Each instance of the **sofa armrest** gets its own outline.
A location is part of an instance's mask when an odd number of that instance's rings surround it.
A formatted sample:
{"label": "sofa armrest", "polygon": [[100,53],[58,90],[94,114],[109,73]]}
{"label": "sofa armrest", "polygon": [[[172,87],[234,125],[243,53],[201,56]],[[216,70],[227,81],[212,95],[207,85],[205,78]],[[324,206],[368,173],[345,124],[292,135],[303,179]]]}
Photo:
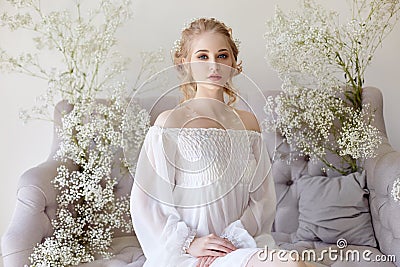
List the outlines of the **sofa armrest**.
{"label": "sofa armrest", "polygon": [[46,201],[45,196],[41,189],[35,186],[24,186],[18,189],[17,202],[11,222],[7,231],[2,238],[2,247],[4,263],[4,266],[22,266],[29,263],[28,257],[32,252],[35,245],[41,242],[44,236],[48,235],[51,225],[50,221],[45,212]]}
{"label": "sofa armrest", "polygon": [[387,255],[395,255],[396,259],[396,264],[400,266],[400,229],[399,225],[400,219],[400,202],[395,202],[391,194],[394,181],[400,177],[400,153],[393,149],[385,137],[384,140],[377,152],[378,156],[366,162],[367,180],[368,187],[370,191],[370,206],[373,226],[374,226],[375,235],[379,245],[381,252]]}
{"label": "sofa armrest", "polygon": [[29,257],[37,243],[41,243],[45,237],[50,236],[53,231],[51,220],[55,217],[56,203],[56,198],[57,192],[51,182],[57,173],[57,167],[63,163],[53,160],[49,160],[25,172],[20,178],[17,193],[17,200],[11,221],[1,241],[4,267],[22,266],[29,263]]}
{"label": "sofa armrest", "polygon": [[375,119],[373,123],[379,130],[383,139],[381,144],[376,152],[377,156],[373,158],[366,160],[365,164],[365,168],[367,176],[367,185],[370,191],[370,208],[375,235],[381,252],[388,255],[395,255],[397,265],[400,265],[400,228],[398,227],[400,219],[400,203],[396,203],[391,195],[391,191],[393,186],[393,182],[400,176],[400,153],[393,149],[389,141],[387,136],[383,113],[383,97],[382,93],[378,88],[372,87],[366,87],[363,91],[363,103],[368,103],[375,113]]}

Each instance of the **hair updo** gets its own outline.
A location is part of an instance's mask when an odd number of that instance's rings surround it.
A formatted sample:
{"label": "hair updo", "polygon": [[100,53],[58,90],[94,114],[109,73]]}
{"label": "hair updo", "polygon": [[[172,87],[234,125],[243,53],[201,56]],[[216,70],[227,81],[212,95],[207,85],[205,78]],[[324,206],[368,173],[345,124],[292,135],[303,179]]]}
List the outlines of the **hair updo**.
{"label": "hair updo", "polygon": [[[241,62],[238,65],[237,60],[239,51],[237,45],[232,37],[232,29],[226,26],[223,22],[219,21],[214,18],[201,18],[193,21],[185,28],[182,30],[181,39],[176,41],[173,53],[173,60],[179,71],[182,76],[182,84],[180,88],[184,96],[182,102],[194,97],[197,89],[197,86],[188,68],[182,64],[183,60],[187,58],[191,52],[190,50],[192,42],[195,38],[205,32],[210,32],[222,34],[226,39],[229,47],[234,59],[232,68],[237,70],[236,75],[242,71]],[[229,80],[224,88],[224,91],[229,97],[228,105],[232,105],[237,99],[237,95],[233,87],[231,79]]]}

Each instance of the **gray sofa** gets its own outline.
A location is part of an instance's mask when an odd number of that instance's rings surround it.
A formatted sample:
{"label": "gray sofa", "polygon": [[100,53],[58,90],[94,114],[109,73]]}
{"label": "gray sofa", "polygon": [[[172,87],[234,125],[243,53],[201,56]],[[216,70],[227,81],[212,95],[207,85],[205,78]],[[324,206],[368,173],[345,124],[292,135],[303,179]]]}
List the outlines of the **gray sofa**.
{"label": "gray sofa", "polygon": [[[360,245],[348,245],[343,251],[354,250],[362,251],[371,250],[371,255],[364,260],[361,255],[359,260],[353,260],[350,256],[348,261],[339,259],[335,261],[326,257],[320,262],[329,266],[400,266],[400,203],[396,203],[390,195],[394,180],[400,176],[400,153],[395,151],[389,143],[386,132],[383,114],[383,98],[380,90],[373,87],[364,88],[362,99],[364,103],[369,103],[376,112],[374,124],[381,132],[383,141],[377,152],[377,157],[367,160],[365,164],[366,182],[369,192],[369,204],[373,229],[377,243],[377,248]],[[269,133],[266,139],[273,166],[273,175],[275,182],[278,205],[273,231],[274,238],[281,247],[288,249],[295,249],[299,251],[310,248],[320,251],[330,247],[339,250],[335,244],[329,244],[317,239],[312,241],[296,240],[296,232],[299,226],[299,179],[309,176],[325,176],[332,177],[339,175],[331,170],[326,173],[321,171],[322,164],[312,163],[307,156],[296,156],[296,152],[291,150],[290,146],[285,142],[280,134]],[[280,151],[279,155],[290,155],[295,156],[296,160],[289,164],[272,156],[274,151]],[[266,95],[276,96],[280,91],[267,91]],[[317,197],[320,192],[310,192]],[[337,212],[341,212],[340,207]],[[342,216],[337,213],[337,217]],[[319,207],[318,203],[314,205]],[[320,229],[312,229],[318,231]]]}
{"label": "gray sofa", "polygon": [[[359,261],[332,260],[325,256],[319,263],[329,266],[391,266],[400,265],[400,204],[395,202],[390,196],[390,192],[393,181],[400,175],[400,154],[392,149],[387,139],[383,115],[382,95],[377,88],[365,88],[363,95],[363,101],[371,104],[377,110],[375,122],[385,139],[379,149],[377,157],[366,162],[366,172],[371,219],[377,243],[377,248],[369,247],[362,244],[354,245],[349,245],[343,250],[371,251],[370,258],[375,260],[377,255],[395,255],[396,259],[395,263],[387,262],[383,263]],[[59,143],[55,135],[51,153],[47,161],[25,172],[20,179],[17,194],[17,201],[12,219],[7,231],[2,237],[1,244],[4,267],[19,267],[29,263],[28,257],[36,243],[40,242],[46,237],[52,234],[51,219],[55,217],[56,203],[55,198],[57,193],[50,182],[55,176],[57,167],[60,163],[52,159]],[[315,176],[334,176],[334,173],[322,173],[320,165],[310,162],[307,157],[299,157],[288,165],[285,161],[274,159],[276,149],[283,154],[294,153],[278,133],[264,133],[267,138],[267,146],[272,162],[278,202],[276,218],[273,228],[273,235],[279,245],[289,250],[296,249],[300,252],[311,248],[320,252],[328,247],[335,248],[336,244],[324,242],[320,240],[296,240],[296,232],[299,226],[299,206],[298,183],[304,175]],[[110,260],[100,260],[80,266],[115,266],[141,266],[145,259],[134,234],[116,233],[112,249],[116,256]],[[162,110],[173,108],[178,102],[178,98],[174,96],[165,96],[160,102],[156,97],[146,97],[139,100],[140,104],[151,112],[151,124]],[[133,180],[131,174],[119,175],[119,183],[116,187],[117,195],[129,194]],[[264,119],[265,115],[262,108],[265,100],[249,95],[247,99],[255,112],[259,120]],[[61,110],[71,108],[62,103],[56,106],[55,115],[56,121],[60,119]],[[277,95],[280,91],[264,91],[264,96]],[[247,108],[243,103],[239,104],[239,108]]]}

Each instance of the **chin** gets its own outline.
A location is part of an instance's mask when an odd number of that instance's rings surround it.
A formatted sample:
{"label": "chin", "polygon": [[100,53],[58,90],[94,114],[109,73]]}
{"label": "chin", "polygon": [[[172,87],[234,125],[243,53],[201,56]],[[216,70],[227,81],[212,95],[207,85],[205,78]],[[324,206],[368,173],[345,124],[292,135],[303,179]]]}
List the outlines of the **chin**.
{"label": "chin", "polygon": [[208,84],[204,86],[205,89],[212,90],[224,90],[224,86],[215,84]]}

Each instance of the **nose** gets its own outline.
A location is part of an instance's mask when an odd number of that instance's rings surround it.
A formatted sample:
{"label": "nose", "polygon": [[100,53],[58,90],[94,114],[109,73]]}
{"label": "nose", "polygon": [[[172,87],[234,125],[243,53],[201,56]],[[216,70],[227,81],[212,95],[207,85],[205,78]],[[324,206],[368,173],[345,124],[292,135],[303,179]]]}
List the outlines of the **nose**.
{"label": "nose", "polygon": [[209,61],[209,68],[210,70],[214,70],[214,71],[219,69],[219,65],[216,61],[212,59],[212,60]]}

